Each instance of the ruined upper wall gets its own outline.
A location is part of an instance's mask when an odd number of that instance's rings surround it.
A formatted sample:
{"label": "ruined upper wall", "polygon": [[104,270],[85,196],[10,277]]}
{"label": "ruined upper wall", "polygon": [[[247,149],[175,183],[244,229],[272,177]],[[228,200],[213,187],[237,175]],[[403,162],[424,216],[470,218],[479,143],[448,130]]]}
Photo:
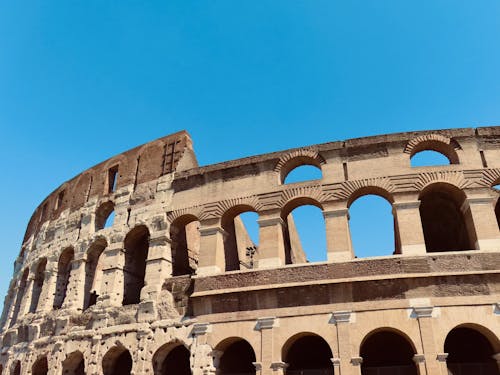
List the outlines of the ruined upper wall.
{"label": "ruined upper wall", "polygon": [[[31,236],[36,234],[45,222],[57,219],[63,211],[69,208],[72,212],[80,209],[91,198],[105,198],[111,196],[114,192],[122,187],[133,184],[137,185],[154,180],[173,171],[192,168],[198,165],[193,151],[191,138],[186,131],[181,131],[153,141],[112,157],[92,167],[64,183],[55,190],[37,207],[30,220],[24,238],[23,243]],[[117,171],[114,189],[109,186],[109,172]]]}

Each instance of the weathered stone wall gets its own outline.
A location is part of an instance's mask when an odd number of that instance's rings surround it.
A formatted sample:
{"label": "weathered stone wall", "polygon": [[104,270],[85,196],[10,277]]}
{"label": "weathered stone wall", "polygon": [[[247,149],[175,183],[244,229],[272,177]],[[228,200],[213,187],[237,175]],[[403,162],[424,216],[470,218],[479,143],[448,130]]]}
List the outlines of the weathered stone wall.
{"label": "weathered stone wall", "polygon": [[[43,201],[30,220],[6,299],[0,325],[0,373],[25,374],[81,374],[111,374],[116,363],[131,361],[132,374],[160,374],[167,357],[182,346],[189,352],[188,365],[193,374],[227,373],[225,353],[232,353],[233,343],[245,341],[254,352],[253,372],[279,375],[286,371],[288,350],[303,337],[321,337],[331,351],[331,365],[337,375],[360,374],[362,345],[376,331],[398,332],[412,346],[414,365],[421,375],[446,375],[445,339],[456,326],[475,329],[489,341],[493,355],[499,352],[500,242],[498,193],[492,187],[500,182],[500,127],[403,133],[348,140],[277,152],[198,168],[188,133],[180,132],[136,148],[101,163],[64,184]],[[351,243],[349,227],[349,208],[353,201],[366,194],[379,194],[393,206],[396,250],[393,256],[358,259]],[[306,263],[290,212],[303,204],[313,204],[322,210],[327,238],[327,263]],[[451,165],[432,167],[410,167],[410,157],[423,150],[436,150],[447,157]],[[445,207],[451,207],[450,236],[465,238],[453,246],[440,243],[433,228]],[[290,170],[305,164],[321,168],[322,179],[290,184],[283,183]],[[249,210],[258,213],[259,243],[247,257],[251,242],[238,215]],[[111,212],[115,214],[112,225],[104,225]]]}

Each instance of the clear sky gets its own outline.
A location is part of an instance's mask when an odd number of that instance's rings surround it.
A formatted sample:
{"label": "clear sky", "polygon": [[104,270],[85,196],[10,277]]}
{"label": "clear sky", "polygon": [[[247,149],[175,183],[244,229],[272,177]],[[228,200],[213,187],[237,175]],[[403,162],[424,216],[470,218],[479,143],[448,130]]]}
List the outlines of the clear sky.
{"label": "clear sky", "polygon": [[467,1],[457,0],[360,0],[184,1],[20,0],[0,2],[0,162],[2,181],[0,185],[0,224],[2,264],[0,270],[0,296],[4,296],[24,231],[32,212],[42,199],[63,182],[104,159],[140,144],[182,129],[190,131],[200,164],[204,165],[245,156],[305,145],[375,134],[423,129],[500,125],[500,3],[496,0]]}

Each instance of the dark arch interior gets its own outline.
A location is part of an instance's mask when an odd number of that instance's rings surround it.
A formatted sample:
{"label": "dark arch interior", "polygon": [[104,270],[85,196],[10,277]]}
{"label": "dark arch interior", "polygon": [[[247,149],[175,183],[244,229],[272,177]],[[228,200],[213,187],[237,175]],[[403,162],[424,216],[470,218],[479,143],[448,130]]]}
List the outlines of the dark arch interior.
{"label": "dark arch interior", "polygon": [[74,352],[67,356],[67,358],[63,361],[62,366],[63,369],[62,372],[63,375],[85,375],[85,367],[83,355],[81,352]]}
{"label": "dark arch interior", "polygon": [[289,366],[286,371],[286,375],[331,375],[333,372],[333,365],[331,361],[333,356],[330,347],[323,338],[313,335],[309,335],[298,338],[290,347],[284,356],[284,360]]}
{"label": "dark arch interior", "polygon": [[162,363],[155,366],[158,370],[157,372],[155,369],[155,375],[169,375],[173,374],[178,375],[191,375],[190,362],[190,353],[188,349],[181,344],[173,349],[167,354]]}
{"label": "dark arch interior", "polygon": [[446,339],[444,347],[445,353],[448,353],[447,362],[448,368],[450,375],[499,375],[498,368],[495,360],[492,357],[495,353],[488,339],[478,331],[467,327],[461,327],[451,330]]}
{"label": "dark arch interior", "polygon": [[495,207],[495,214],[497,221],[498,226],[500,227],[500,199],[498,199],[496,204]]}
{"label": "dark arch interior", "polygon": [[24,272],[22,277],[20,281],[16,297],[16,300],[12,317],[10,323],[10,327],[11,327],[16,323],[19,313],[21,306],[22,301],[25,293],[26,288],[27,280],[29,273],[28,269],[27,268]]}
{"label": "dark arch interior", "polygon": [[36,312],[42,290],[45,277],[45,272],[47,261],[44,257],[38,265],[33,282],[32,297],[29,312],[32,313]]}
{"label": "dark arch interior", "polygon": [[14,366],[12,371],[12,375],[20,375],[21,373],[21,365],[19,361],[16,361],[15,365]]}
{"label": "dark arch interior", "polygon": [[124,279],[124,290],[123,305],[134,304],[139,303],[140,299],[140,292],[144,285],[144,281],[146,265],[146,261],[149,247],[149,233],[147,228],[141,226],[133,229],[125,238],[125,256]]}
{"label": "dark arch interior", "polygon": [[47,358],[43,357],[39,359],[33,364],[32,371],[32,375],[47,375],[48,371],[48,365]]}
{"label": "dark arch interior", "polygon": [[225,375],[236,374],[246,375],[255,374],[255,367],[253,364],[256,360],[255,354],[250,344],[244,340],[238,340],[227,347],[220,359],[219,368],[220,373]]}
{"label": "dark arch interior", "polygon": [[101,242],[97,242],[91,245],[87,255],[87,260],[85,266],[85,274],[84,297],[84,310],[91,306],[95,304],[98,296],[95,290],[95,279],[97,268],[101,256],[107,244],[103,241]]}
{"label": "dark arch interior", "polygon": [[71,263],[74,257],[74,252],[72,248],[67,248],[69,249],[64,250],[59,259],[58,265],[58,269],[56,285],[56,290],[54,298],[54,302],[53,306],[55,310],[61,308],[66,296],[66,293],[69,281],[71,268]]}
{"label": "dark arch interior", "polygon": [[103,375],[130,375],[132,367],[132,358],[130,353],[128,350],[124,350],[120,352],[108,352],[103,359]]}
{"label": "dark arch interior", "polygon": [[172,275],[176,276],[193,274],[194,271],[190,263],[190,259],[194,259],[197,253],[196,242],[199,241],[199,233],[197,228],[195,227],[198,223],[194,217],[193,218],[176,220],[170,227],[171,248],[172,254]]}
{"label": "dark arch interior", "polygon": [[421,198],[420,211],[421,218],[427,252],[435,252],[452,251],[469,250],[474,248],[468,232],[465,218],[460,206],[463,202],[463,199],[460,201],[449,192],[442,189],[434,189],[424,194]]}
{"label": "dark arch interior", "polygon": [[360,354],[363,359],[362,366],[362,375],[370,375],[374,374],[381,375],[389,375],[397,373],[400,375],[417,375],[417,370],[413,360],[414,354],[414,350],[408,340],[402,336],[394,332],[388,331],[381,331],[373,334],[364,341],[361,347]]}

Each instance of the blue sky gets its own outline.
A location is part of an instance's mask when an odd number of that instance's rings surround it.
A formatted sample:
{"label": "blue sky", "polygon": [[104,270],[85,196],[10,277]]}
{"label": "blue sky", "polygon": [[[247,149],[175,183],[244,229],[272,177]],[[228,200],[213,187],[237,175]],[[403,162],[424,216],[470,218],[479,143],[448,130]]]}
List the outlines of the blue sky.
{"label": "blue sky", "polygon": [[187,129],[192,136],[199,161],[203,165],[265,152],[354,137],[409,130],[493,125],[500,124],[500,16],[500,1],[423,0],[417,1],[370,0],[204,1],[36,1],[0,1],[0,162],[2,177],[0,200],[3,210],[0,220],[2,263],[0,270],[0,297],[5,293],[25,227],[33,210],[44,197],[63,182],[89,167],[117,153],[181,129]]}

